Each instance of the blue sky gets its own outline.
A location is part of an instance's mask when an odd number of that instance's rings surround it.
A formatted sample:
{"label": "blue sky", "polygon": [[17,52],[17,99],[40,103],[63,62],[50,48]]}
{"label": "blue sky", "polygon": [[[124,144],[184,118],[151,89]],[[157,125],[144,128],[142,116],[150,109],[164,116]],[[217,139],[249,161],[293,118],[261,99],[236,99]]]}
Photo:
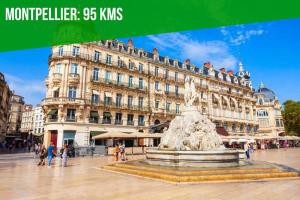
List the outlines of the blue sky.
{"label": "blue sky", "polygon": [[[300,19],[291,19],[289,20],[277,21],[262,23],[207,29],[138,37],[132,38],[135,46],[151,51],[154,47],[158,48],[160,55],[167,56],[181,60],[191,59],[192,63],[201,66],[203,62],[209,61],[217,68],[225,67],[227,69],[237,70],[237,66],[238,62],[242,62],[245,68],[251,72],[254,85],[256,89],[262,80],[266,86],[274,91],[282,102],[288,99],[296,100],[300,100],[300,40]],[[7,81],[12,89],[16,91],[16,93],[24,96],[26,102],[34,105],[40,102],[45,96],[45,91],[44,78],[47,76],[48,70],[47,60],[50,53],[50,48],[43,48],[20,51],[0,53],[0,71],[5,74]],[[128,39],[119,39],[125,42]]]}

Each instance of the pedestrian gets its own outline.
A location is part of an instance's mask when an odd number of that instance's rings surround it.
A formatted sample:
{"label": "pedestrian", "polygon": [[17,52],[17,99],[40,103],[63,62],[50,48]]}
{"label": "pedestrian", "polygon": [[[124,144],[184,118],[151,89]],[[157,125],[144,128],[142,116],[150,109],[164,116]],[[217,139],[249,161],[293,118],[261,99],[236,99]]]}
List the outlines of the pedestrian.
{"label": "pedestrian", "polygon": [[115,149],[115,161],[118,161],[119,159],[119,153],[120,151],[119,144],[116,144]]}
{"label": "pedestrian", "polygon": [[43,144],[40,148],[39,155],[40,156],[40,160],[38,164],[38,166],[43,165],[44,167],[45,163],[45,159],[47,155],[47,150]]}
{"label": "pedestrian", "polygon": [[35,143],[34,148],[35,155],[34,158],[37,158],[39,154],[40,150],[40,144]]}
{"label": "pedestrian", "polygon": [[246,146],[246,156],[249,161],[250,158],[250,147],[248,143]]}
{"label": "pedestrian", "polygon": [[53,142],[51,142],[51,143],[47,150],[48,156],[48,167],[51,167],[51,162],[53,158],[54,156],[55,158],[55,150],[54,152],[55,148]]}
{"label": "pedestrian", "polygon": [[68,152],[68,148],[67,144],[65,144],[63,149],[62,158],[62,165],[63,167],[67,167],[67,162]]}
{"label": "pedestrian", "polygon": [[121,143],[120,148],[120,156],[122,161],[125,161],[126,160],[125,155],[125,145]]}
{"label": "pedestrian", "polygon": [[31,149],[32,145],[30,141],[29,140],[27,144],[28,150],[28,152],[31,152]]}

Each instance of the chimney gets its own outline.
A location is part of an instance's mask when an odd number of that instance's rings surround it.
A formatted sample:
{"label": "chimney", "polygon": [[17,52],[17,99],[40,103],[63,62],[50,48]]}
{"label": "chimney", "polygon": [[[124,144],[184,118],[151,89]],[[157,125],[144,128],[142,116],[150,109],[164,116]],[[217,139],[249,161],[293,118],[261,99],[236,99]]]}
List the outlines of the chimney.
{"label": "chimney", "polygon": [[205,64],[204,62],[204,67],[210,68],[211,67],[211,63],[210,62],[206,62]]}
{"label": "chimney", "polygon": [[131,39],[129,39],[127,43],[129,45],[127,46],[132,46],[133,44],[133,40]]}
{"label": "chimney", "polygon": [[230,76],[233,76],[233,72],[234,71],[230,70],[228,72],[227,70],[227,74]]}
{"label": "chimney", "polygon": [[186,62],[187,65],[190,65],[190,59],[187,59]]}
{"label": "chimney", "polygon": [[156,48],[153,49],[153,54],[156,55],[158,54],[158,49]]}
{"label": "chimney", "polygon": [[221,73],[225,73],[225,68],[221,68],[220,71]]}

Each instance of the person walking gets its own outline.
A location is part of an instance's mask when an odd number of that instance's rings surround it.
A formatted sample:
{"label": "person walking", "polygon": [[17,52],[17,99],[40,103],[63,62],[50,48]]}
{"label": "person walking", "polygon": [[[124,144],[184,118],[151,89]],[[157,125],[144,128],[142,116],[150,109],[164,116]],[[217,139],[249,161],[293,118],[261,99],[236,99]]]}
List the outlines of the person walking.
{"label": "person walking", "polygon": [[48,156],[48,167],[51,167],[51,162],[53,158],[55,155],[55,150],[54,152],[55,148],[53,142],[51,142],[51,143],[47,150]]}
{"label": "person walking", "polygon": [[115,149],[115,161],[118,161],[119,159],[119,153],[120,151],[119,144],[116,144]]}
{"label": "person walking", "polygon": [[35,153],[34,158],[38,158],[39,154],[41,149],[40,150],[41,145],[36,143],[35,143],[34,147],[34,151]]}
{"label": "person walking", "polygon": [[250,157],[250,146],[247,142],[246,147],[245,151],[246,149],[246,156],[249,161]]}
{"label": "person walking", "polygon": [[126,145],[122,144],[120,146],[120,157],[122,161],[125,161],[126,160],[125,155],[125,146]]}
{"label": "person walking", "polygon": [[66,143],[64,146],[64,147],[62,155],[62,165],[63,167],[67,167],[67,163],[68,151],[68,147]]}
{"label": "person walking", "polygon": [[43,165],[44,167],[45,163],[45,159],[47,155],[47,151],[44,145],[42,145],[41,147],[40,145],[39,157],[40,155],[40,160],[38,164],[38,166]]}

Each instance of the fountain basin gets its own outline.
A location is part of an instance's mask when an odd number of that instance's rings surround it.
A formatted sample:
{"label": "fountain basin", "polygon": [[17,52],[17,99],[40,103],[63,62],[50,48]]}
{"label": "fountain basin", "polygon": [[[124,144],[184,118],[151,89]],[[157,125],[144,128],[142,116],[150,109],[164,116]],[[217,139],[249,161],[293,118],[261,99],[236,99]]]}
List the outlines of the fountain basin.
{"label": "fountain basin", "polygon": [[220,167],[229,167],[240,166],[245,165],[245,155],[244,151],[235,149],[233,150],[226,149],[207,151],[184,151],[168,150],[164,150],[156,148],[152,148],[147,150],[146,151],[146,158],[145,162],[151,165],[156,165],[178,167],[197,167],[201,168]]}

